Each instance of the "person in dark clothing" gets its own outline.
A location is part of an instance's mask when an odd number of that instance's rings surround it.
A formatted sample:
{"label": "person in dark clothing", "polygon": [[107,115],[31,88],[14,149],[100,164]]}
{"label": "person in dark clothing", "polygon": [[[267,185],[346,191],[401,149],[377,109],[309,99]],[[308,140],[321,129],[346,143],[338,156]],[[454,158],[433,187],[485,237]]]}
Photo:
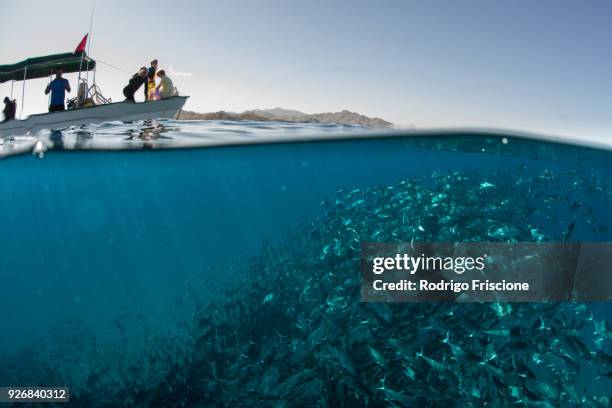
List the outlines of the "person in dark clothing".
{"label": "person in dark clothing", "polygon": [[64,101],[65,99],[65,92],[71,92],[69,81],[66,79],[62,78],[63,70],[61,67],[56,70],[56,78],[49,83],[45,90],[45,94],[51,93],[51,99],[50,101],[49,112],[64,111],[65,109]]}
{"label": "person in dark clothing", "polygon": [[149,92],[156,87],[155,81],[158,64],[158,63],[157,59],[155,59],[151,61],[150,66],[147,73],[148,77],[147,86],[147,99],[150,99],[151,95],[149,95]]}
{"label": "person in dark clothing", "polygon": [[5,108],[4,106],[3,112],[4,118],[2,122],[3,123],[13,119],[15,119],[16,109],[16,102],[15,100],[11,101],[8,97],[5,97],[4,100]]}
{"label": "person in dark clothing", "polygon": [[138,73],[134,74],[127,85],[123,88],[123,93],[126,98],[126,101],[135,101],[134,96],[137,90],[145,83],[144,92],[146,102],[148,86],[147,87],[148,72],[146,67],[141,67]]}
{"label": "person in dark clothing", "polygon": [[158,64],[158,60],[156,59],[155,59],[151,61],[150,66],[148,69],[148,76],[149,80],[153,80],[155,79],[155,75],[157,71]]}

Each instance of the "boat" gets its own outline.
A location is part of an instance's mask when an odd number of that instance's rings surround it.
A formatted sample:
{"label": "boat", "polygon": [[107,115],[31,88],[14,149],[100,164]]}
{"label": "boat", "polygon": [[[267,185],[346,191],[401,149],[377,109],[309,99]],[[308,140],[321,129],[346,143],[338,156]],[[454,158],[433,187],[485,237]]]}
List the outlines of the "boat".
{"label": "boat", "polygon": [[171,98],[154,101],[140,102],[121,102],[109,103],[73,109],[69,109],[65,111],[30,115],[27,119],[19,120],[13,120],[0,124],[0,136],[5,137],[22,135],[37,132],[44,129],[55,130],[61,130],[73,126],[114,121],[126,122],[164,118],[176,118],[186,101],[187,96],[176,96]]}
{"label": "boat", "polygon": [[[95,82],[96,61],[87,55],[84,48],[85,36],[74,52],[70,52],[30,58],[14,64],[0,65],[0,84],[11,81],[11,101],[14,82],[23,81],[23,90],[27,80],[39,78],[51,77],[59,67],[66,73],[79,73],[77,92],[77,97],[70,101],[65,111],[34,114],[27,117],[7,121],[0,124],[0,137],[18,136],[46,129],[55,131],[65,129],[72,126],[76,126],[113,121],[119,121],[128,122],[142,120],[150,120],[164,118],[176,118],[187,100],[188,96],[177,95],[170,98],[152,101],[138,102],[127,101],[113,102],[109,99],[104,97]],[[87,72],[87,78],[90,71],[94,72],[92,85],[88,86],[86,78],[80,75]],[[23,112],[23,94],[22,90],[21,112]]]}

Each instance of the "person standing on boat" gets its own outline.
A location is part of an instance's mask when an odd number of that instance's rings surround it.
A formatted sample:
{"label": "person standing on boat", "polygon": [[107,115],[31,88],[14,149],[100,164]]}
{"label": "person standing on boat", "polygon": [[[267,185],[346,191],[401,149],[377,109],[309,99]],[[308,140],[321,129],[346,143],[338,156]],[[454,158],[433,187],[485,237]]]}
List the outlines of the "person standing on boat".
{"label": "person standing on boat", "polygon": [[65,92],[71,92],[70,85],[68,79],[62,78],[63,70],[61,67],[56,70],[56,78],[49,83],[45,90],[45,94],[47,95],[51,92],[51,98],[49,108],[49,112],[64,111],[65,109],[64,101],[65,99]]}
{"label": "person standing on boat", "polygon": [[153,89],[155,89],[155,83],[156,73],[158,65],[158,63],[157,59],[155,59],[151,61],[151,62],[147,72],[148,79],[147,84],[147,90],[148,100],[152,99],[150,94]]}
{"label": "person standing on boat", "polygon": [[[130,101],[135,102],[134,96],[136,92],[142,85],[147,83],[148,75],[148,69],[144,66],[140,68],[139,72],[133,75],[128,84],[124,87],[123,92],[124,96],[126,97],[126,101]],[[144,89],[145,101],[147,100],[147,86],[145,85]]]}
{"label": "person standing on boat", "polygon": [[5,106],[3,110],[4,118],[2,122],[3,123],[13,119],[15,119],[16,109],[16,104],[15,100],[11,101],[8,97],[4,97],[4,102]]}

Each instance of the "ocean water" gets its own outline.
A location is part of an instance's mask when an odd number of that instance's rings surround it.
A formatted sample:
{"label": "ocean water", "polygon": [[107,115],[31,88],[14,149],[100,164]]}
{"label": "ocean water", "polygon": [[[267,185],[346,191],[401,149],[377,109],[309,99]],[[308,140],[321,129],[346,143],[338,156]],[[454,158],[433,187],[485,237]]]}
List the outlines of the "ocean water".
{"label": "ocean water", "polygon": [[[608,406],[612,392],[612,335],[610,304],[545,303],[527,304],[364,304],[359,301],[359,243],[369,241],[545,241],[612,242],[612,151],[525,138],[510,134],[461,131],[444,133],[376,132],[353,126],[246,122],[161,121],[153,123],[112,123],[3,140],[0,149],[0,312],[0,386],[70,386],[74,406],[421,406],[426,403],[439,406]],[[431,197],[444,190],[447,199],[442,209],[431,207]],[[486,181],[494,186],[488,195],[479,194],[477,186]],[[439,221],[443,215],[454,218],[448,227]]]}

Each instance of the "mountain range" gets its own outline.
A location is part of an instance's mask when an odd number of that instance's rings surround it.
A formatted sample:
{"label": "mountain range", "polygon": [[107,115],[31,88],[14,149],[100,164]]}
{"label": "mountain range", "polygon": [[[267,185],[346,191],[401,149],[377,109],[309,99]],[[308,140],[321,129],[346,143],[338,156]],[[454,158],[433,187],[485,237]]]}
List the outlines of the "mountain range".
{"label": "mountain range", "polygon": [[250,110],[238,113],[222,111],[206,113],[200,113],[189,111],[182,111],[179,115],[179,119],[192,120],[245,120],[268,121],[282,121],[308,123],[334,123],[356,125],[371,127],[392,127],[393,124],[380,118],[371,118],[364,115],[346,110],[339,112],[334,112],[307,114],[300,111],[280,108],[275,108],[271,109],[258,109]]}

